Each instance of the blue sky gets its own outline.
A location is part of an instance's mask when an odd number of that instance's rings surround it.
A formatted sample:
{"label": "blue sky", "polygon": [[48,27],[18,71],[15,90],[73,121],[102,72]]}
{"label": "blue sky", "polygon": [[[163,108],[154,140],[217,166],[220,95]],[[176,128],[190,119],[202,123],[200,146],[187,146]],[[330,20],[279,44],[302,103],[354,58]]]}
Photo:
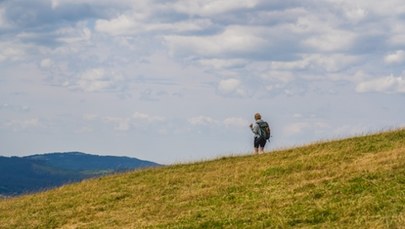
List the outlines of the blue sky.
{"label": "blue sky", "polygon": [[401,0],[372,1],[362,0],[331,0],[317,1],[285,0],[281,1],[265,0],[119,0],[115,1],[99,0],[0,0],[0,156],[20,156],[38,153],[76,151],[105,155],[123,155],[167,164],[210,159],[228,155],[249,153],[252,149],[252,135],[248,127],[253,120],[253,114],[259,111],[272,127],[273,139],[267,150],[289,147],[327,139],[339,138],[405,126],[405,3]]}

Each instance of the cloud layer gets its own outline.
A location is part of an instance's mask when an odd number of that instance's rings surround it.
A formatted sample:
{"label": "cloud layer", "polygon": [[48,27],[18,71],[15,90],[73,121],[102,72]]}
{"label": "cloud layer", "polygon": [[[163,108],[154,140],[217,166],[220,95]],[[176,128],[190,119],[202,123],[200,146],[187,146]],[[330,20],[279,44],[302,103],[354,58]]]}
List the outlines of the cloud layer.
{"label": "cloud layer", "polygon": [[[117,147],[128,154],[133,153],[133,148],[143,152],[147,159],[159,158],[161,148],[152,143],[151,136],[166,136],[165,145],[172,151],[198,145],[194,158],[206,157],[207,150],[216,156],[218,152],[250,150],[250,137],[246,127],[252,120],[251,114],[260,111],[273,122],[280,138],[273,146],[292,145],[349,132],[364,131],[402,125],[405,121],[398,113],[403,113],[405,47],[405,4],[400,0],[372,2],[364,0],[299,1],[233,0],[151,0],[121,0],[117,1],[95,0],[48,0],[28,1],[0,1],[0,88],[1,136],[10,140],[7,151],[34,151],[44,149],[31,142],[32,149],[17,147],[12,143],[22,136],[17,133],[30,129],[44,132],[43,136],[55,135],[54,143],[45,149],[62,148],[67,145],[55,136],[65,129],[63,137],[85,148],[99,150]],[[103,139],[116,139],[117,144],[108,145],[92,139],[91,135]],[[188,159],[185,149],[172,159],[167,155],[167,161]],[[88,144],[75,138],[77,133],[87,136]],[[200,136],[193,138],[191,132],[198,127]],[[133,137],[139,140],[128,143]]]}

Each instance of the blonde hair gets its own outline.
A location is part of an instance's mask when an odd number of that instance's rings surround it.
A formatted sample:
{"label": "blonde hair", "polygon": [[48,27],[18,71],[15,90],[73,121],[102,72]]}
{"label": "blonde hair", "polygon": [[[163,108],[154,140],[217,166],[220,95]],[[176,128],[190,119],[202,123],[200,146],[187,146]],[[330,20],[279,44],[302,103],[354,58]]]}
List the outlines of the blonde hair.
{"label": "blonde hair", "polygon": [[261,117],[260,113],[256,113],[255,116],[255,120],[260,120],[261,118]]}

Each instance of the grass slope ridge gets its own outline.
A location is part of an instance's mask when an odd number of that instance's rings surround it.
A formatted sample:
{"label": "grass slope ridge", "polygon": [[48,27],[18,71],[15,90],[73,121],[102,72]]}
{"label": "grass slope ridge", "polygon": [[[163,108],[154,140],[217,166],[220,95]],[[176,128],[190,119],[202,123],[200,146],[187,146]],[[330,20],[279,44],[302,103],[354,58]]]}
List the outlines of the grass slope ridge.
{"label": "grass slope ridge", "polygon": [[211,161],[149,169],[94,179],[37,194],[8,199],[0,200],[0,228],[277,228],[300,227],[343,228],[403,228],[405,224],[405,129],[371,135],[309,145],[292,149],[276,151],[258,156],[229,157]]}

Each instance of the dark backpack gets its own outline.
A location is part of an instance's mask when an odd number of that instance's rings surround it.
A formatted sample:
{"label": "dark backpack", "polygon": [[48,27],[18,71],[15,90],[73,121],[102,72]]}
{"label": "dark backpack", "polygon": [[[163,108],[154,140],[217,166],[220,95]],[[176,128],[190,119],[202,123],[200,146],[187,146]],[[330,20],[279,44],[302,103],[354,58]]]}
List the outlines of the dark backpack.
{"label": "dark backpack", "polygon": [[271,135],[271,132],[270,127],[268,123],[264,121],[259,121],[257,124],[259,125],[259,129],[260,129],[259,133],[260,137],[262,137],[266,139],[266,140],[270,139]]}

